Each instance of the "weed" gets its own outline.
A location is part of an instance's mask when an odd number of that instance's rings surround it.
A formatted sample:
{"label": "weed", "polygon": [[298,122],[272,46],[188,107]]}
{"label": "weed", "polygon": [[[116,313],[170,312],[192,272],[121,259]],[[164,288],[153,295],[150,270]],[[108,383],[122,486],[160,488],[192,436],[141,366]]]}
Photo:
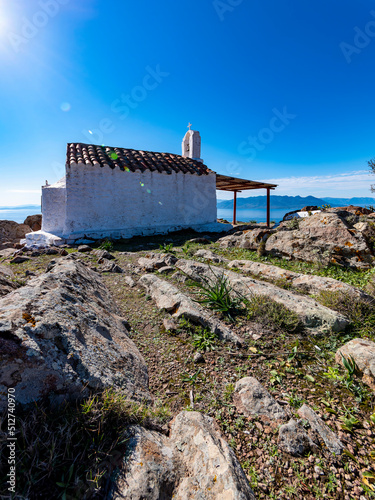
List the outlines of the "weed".
{"label": "weed", "polygon": [[172,251],[173,247],[173,243],[168,243],[170,244],[164,243],[163,244],[159,244],[159,249],[166,253],[173,253]]}
{"label": "weed", "polygon": [[207,328],[197,327],[196,332],[193,336],[193,345],[197,350],[202,351],[210,351],[215,350],[215,346],[218,338],[216,334],[208,329]]}
{"label": "weed", "polygon": [[226,385],[224,392],[224,400],[228,402],[231,398],[235,388],[233,384],[231,383],[230,383]]}
{"label": "weed", "polygon": [[198,288],[197,295],[200,297],[195,301],[206,306],[215,311],[220,312],[230,321],[234,321],[234,316],[240,312],[241,312],[241,301],[239,297],[234,297],[233,290],[228,281],[227,277],[223,274],[211,279],[207,279],[201,276],[202,282],[194,281],[193,285]]}
{"label": "weed", "polygon": [[113,251],[114,246],[112,241],[111,241],[107,239],[103,241],[99,247],[100,249],[105,250],[109,252]]}
{"label": "weed", "polygon": [[341,429],[346,431],[352,433],[354,427],[355,427],[360,423],[358,419],[354,416],[352,415],[350,416],[341,416],[339,420],[342,421],[340,425]]}

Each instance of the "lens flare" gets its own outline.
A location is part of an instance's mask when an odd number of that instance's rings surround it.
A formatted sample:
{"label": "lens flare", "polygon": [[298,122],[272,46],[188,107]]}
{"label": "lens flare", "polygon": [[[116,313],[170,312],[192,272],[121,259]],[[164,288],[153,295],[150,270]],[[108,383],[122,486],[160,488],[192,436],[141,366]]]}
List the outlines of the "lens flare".
{"label": "lens flare", "polygon": [[68,102],[63,102],[62,104],[61,102],[60,108],[63,112],[67,112],[70,111],[71,107],[71,104]]}

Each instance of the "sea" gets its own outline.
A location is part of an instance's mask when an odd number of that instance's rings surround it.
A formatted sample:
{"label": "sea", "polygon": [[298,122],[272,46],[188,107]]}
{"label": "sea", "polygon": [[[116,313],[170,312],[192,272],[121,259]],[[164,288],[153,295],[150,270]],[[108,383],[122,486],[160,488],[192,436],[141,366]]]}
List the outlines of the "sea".
{"label": "sea", "polygon": [[32,205],[28,206],[14,207],[0,207],[0,220],[7,220],[14,221],[19,223],[23,223],[27,216],[37,214],[41,214],[41,207]]}
{"label": "sea", "polygon": [[[0,220],[11,220],[19,223],[23,223],[27,216],[41,213],[41,206],[23,206],[21,207],[0,207]],[[266,222],[266,209],[237,209],[237,222],[248,222],[250,221]],[[271,210],[270,215],[271,221],[280,222],[285,214],[290,210],[287,209]],[[231,223],[233,219],[233,209],[218,209],[218,218],[226,219]]]}
{"label": "sea", "polygon": [[[236,213],[237,222],[242,222],[246,223],[250,221],[255,221],[258,223],[267,221],[267,216],[266,209],[237,209],[237,215]],[[278,209],[272,210],[271,208],[270,213],[270,220],[275,222],[279,222],[283,219],[284,215],[293,210],[285,209]],[[232,222],[233,218],[233,209],[223,209],[217,208],[217,214],[218,218],[226,219],[228,222]]]}

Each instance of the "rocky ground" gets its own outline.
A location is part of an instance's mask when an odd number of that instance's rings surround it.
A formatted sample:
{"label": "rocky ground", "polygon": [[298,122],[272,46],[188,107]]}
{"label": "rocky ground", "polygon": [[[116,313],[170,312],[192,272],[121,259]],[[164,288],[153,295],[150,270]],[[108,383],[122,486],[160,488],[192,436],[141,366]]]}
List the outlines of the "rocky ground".
{"label": "rocky ground", "polygon": [[[129,474],[145,484],[150,478],[149,468],[138,470],[146,449],[159,450],[160,462],[159,487],[170,498],[192,498],[195,485],[188,482],[199,473],[192,462],[201,463],[199,451],[189,448],[190,460],[186,457],[186,470],[176,463],[174,446],[187,436],[208,432],[215,451],[214,455],[230,464],[228,476],[241,478],[230,450],[215,437],[214,421],[239,461],[256,498],[292,499],[301,498],[363,499],[375,497],[375,424],[373,391],[375,376],[375,317],[373,311],[373,268],[367,265],[358,270],[327,266],[319,260],[313,264],[285,260],[276,255],[268,257],[237,244],[237,239],[259,241],[253,233],[242,232],[222,239],[200,238],[186,233],[151,239],[134,239],[124,245],[108,246],[109,253],[88,248],[52,250],[48,253],[26,252],[3,257],[0,270],[0,286],[10,309],[11,298],[38,280],[38,286],[50,286],[43,274],[48,266],[51,270],[66,266],[65,261],[84,266],[103,280],[110,293],[102,292],[98,305],[92,289],[83,300],[82,320],[90,325],[90,314],[85,305],[85,300],[95,311],[102,310],[108,300],[113,301],[110,313],[125,320],[124,331],[141,353],[148,371],[149,391],[169,416],[168,421],[177,416],[170,427],[147,432],[136,426],[129,428],[128,441],[142,444],[128,447],[134,459]],[[234,301],[227,312],[215,311],[202,301],[202,291],[196,281],[213,283],[221,277],[231,289]],[[204,498],[221,498],[225,477],[218,474],[211,484],[199,482],[207,490]],[[150,490],[141,493],[127,482],[118,498],[162,498]],[[242,498],[236,489],[241,483],[246,498],[253,498],[242,479],[237,480],[231,498]],[[98,481],[87,498],[98,497],[103,489]],[[72,283],[66,283],[64,293],[77,300]],[[68,498],[84,498],[83,493],[75,497],[72,483]],[[102,355],[91,346],[86,345],[86,351]],[[339,351],[341,347],[347,361],[346,366]],[[39,318],[30,313],[29,322]],[[106,318],[100,315],[100,323],[105,325]],[[7,312],[3,305],[1,321]],[[26,301],[30,293],[22,295]]]}

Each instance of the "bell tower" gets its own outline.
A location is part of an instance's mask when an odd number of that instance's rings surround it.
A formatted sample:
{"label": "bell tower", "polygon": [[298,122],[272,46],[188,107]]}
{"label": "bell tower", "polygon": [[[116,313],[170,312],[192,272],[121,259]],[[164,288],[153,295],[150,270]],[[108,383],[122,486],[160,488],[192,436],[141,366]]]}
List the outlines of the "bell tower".
{"label": "bell tower", "polygon": [[201,140],[200,133],[197,131],[191,130],[191,124],[189,123],[188,127],[189,129],[187,133],[186,133],[182,142],[182,156],[191,158],[198,161],[203,162],[201,158]]}

